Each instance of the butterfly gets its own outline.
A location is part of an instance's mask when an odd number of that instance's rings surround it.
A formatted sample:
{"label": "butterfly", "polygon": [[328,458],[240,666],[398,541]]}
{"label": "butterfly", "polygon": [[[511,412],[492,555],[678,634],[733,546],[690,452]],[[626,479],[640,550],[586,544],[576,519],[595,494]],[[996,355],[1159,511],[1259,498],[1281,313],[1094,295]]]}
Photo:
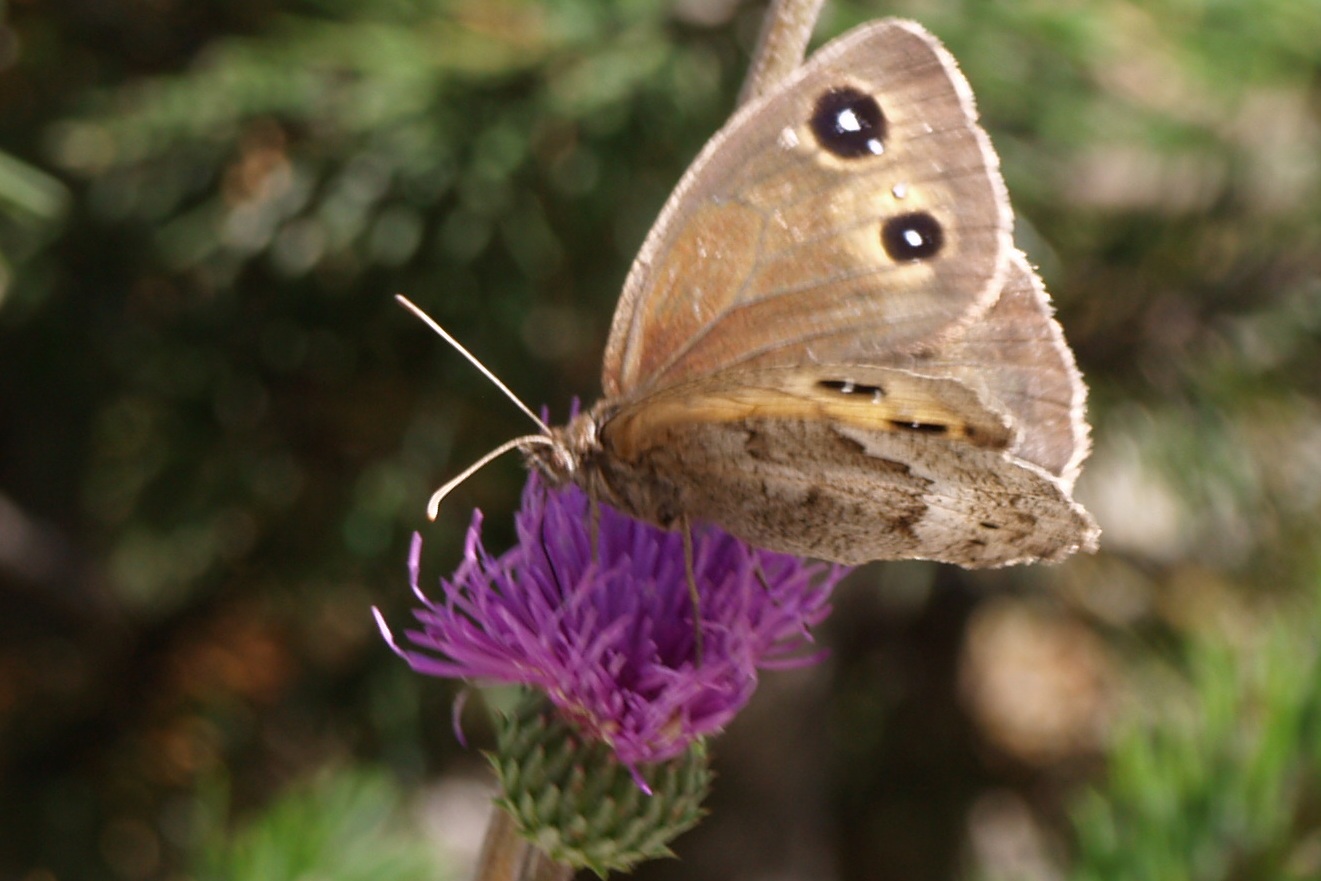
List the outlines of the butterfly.
{"label": "butterfly", "polygon": [[859,27],[824,46],[785,79],[738,110],[695,159],[666,203],[631,267],[612,324],[602,366],[603,399],[565,425],[512,441],[491,455],[516,447],[554,485],[577,484],[596,500],[666,529],[707,521],[760,548],[852,564],[878,559],[923,558],[975,568],[1056,559],[1096,547],[1099,529],[1071,493],[1090,442],[1083,411],[1086,390],[1039,278],[1012,242],[1012,211],[990,139],[978,124],[971,89],[948,51],[920,25],[883,19]]}

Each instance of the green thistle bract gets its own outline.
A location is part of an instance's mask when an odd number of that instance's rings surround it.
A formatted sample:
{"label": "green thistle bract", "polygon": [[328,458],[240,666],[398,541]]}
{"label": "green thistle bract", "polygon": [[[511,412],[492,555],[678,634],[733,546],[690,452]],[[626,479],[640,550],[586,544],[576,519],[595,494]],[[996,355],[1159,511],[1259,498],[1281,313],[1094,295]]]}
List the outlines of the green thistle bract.
{"label": "green thistle bract", "polygon": [[[704,813],[701,804],[709,790],[711,775],[705,743],[695,740],[684,753],[670,760],[634,768],[624,765],[604,743],[584,740],[540,695],[529,692],[513,715],[501,718],[498,727],[498,749],[487,755],[498,776],[501,792],[497,802],[512,815],[521,834],[559,863],[589,869],[602,878],[613,872],[626,872],[645,860],[673,856],[667,844],[699,821]],[[639,785],[639,779],[644,780],[650,796]]]}

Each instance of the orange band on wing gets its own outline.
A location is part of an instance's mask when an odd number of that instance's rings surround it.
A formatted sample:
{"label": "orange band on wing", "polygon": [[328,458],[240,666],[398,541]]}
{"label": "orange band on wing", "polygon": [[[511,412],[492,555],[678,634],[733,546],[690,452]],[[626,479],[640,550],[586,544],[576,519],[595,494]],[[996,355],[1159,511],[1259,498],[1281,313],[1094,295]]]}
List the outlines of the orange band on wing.
{"label": "orange band on wing", "polygon": [[944,402],[928,379],[888,375],[884,386],[861,385],[845,380],[823,380],[806,371],[790,376],[777,375],[773,378],[787,381],[788,388],[765,384],[708,383],[645,399],[637,406],[626,408],[609,421],[604,431],[615,454],[630,460],[653,446],[664,444],[671,429],[695,423],[724,423],[748,420],[781,420],[789,422],[822,422],[873,432],[914,432],[986,448],[1006,448],[1013,438],[1005,421],[982,408],[972,409],[965,401],[963,411]]}

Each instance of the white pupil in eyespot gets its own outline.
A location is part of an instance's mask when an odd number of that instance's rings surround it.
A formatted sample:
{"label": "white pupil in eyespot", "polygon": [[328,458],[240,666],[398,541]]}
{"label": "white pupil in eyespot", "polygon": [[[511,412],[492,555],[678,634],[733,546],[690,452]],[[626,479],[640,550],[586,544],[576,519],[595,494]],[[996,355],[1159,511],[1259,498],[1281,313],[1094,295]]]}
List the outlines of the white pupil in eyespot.
{"label": "white pupil in eyespot", "polygon": [[[836,117],[836,123],[838,130],[842,133],[858,133],[864,131],[865,126],[864,122],[852,107],[839,110]],[[866,150],[874,155],[880,155],[884,150],[884,144],[877,138],[869,138],[865,144]]]}
{"label": "white pupil in eyespot", "polygon": [[904,240],[910,247],[917,248],[921,246],[925,243],[924,237],[917,231],[909,228],[902,233]]}

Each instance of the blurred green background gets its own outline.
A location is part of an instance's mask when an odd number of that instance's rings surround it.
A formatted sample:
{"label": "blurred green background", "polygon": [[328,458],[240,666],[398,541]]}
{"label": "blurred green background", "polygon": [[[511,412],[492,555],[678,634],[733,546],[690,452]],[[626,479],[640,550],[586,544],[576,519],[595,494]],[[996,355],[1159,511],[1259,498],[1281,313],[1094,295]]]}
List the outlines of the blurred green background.
{"label": "blurred green background", "polygon": [[[521,414],[391,299],[402,291],[427,308],[523,396],[563,420],[573,395],[594,398],[603,336],[628,263],[671,186],[731,108],[762,8],[733,0],[8,0],[0,39],[0,877],[26,880],[462,878],[485,819],[487,726],[478,700],[465,712],[466,751],[450,731],[453,685],[411,675],[377,638],[368,607],[406,618],[405,543],[420,528],[434,574],[454,566],[471,506],[485,509],[491,546],[504,546],[523,473],[511,458],[466,483],[431,526],[422,511],[431,489],[491,446],[529,428]],[[1019,242],[1042,269],[1090,387],[1096,449],[1077,492],[1105,528],[1101,554],[1055,566],[974,574],[923,564],[871,565],[840,588],[822,667],[767,676],[753,705],[715,745],[719,775],[708,821],[676,843],[681,860],[644,866],[640,879],[1268,879],[1321,877],[1321,10],[1319,0],[880,0],[830,4],[819,38],[883,14],[916,17],[947,42],[972,82],[1016,204]]]}

